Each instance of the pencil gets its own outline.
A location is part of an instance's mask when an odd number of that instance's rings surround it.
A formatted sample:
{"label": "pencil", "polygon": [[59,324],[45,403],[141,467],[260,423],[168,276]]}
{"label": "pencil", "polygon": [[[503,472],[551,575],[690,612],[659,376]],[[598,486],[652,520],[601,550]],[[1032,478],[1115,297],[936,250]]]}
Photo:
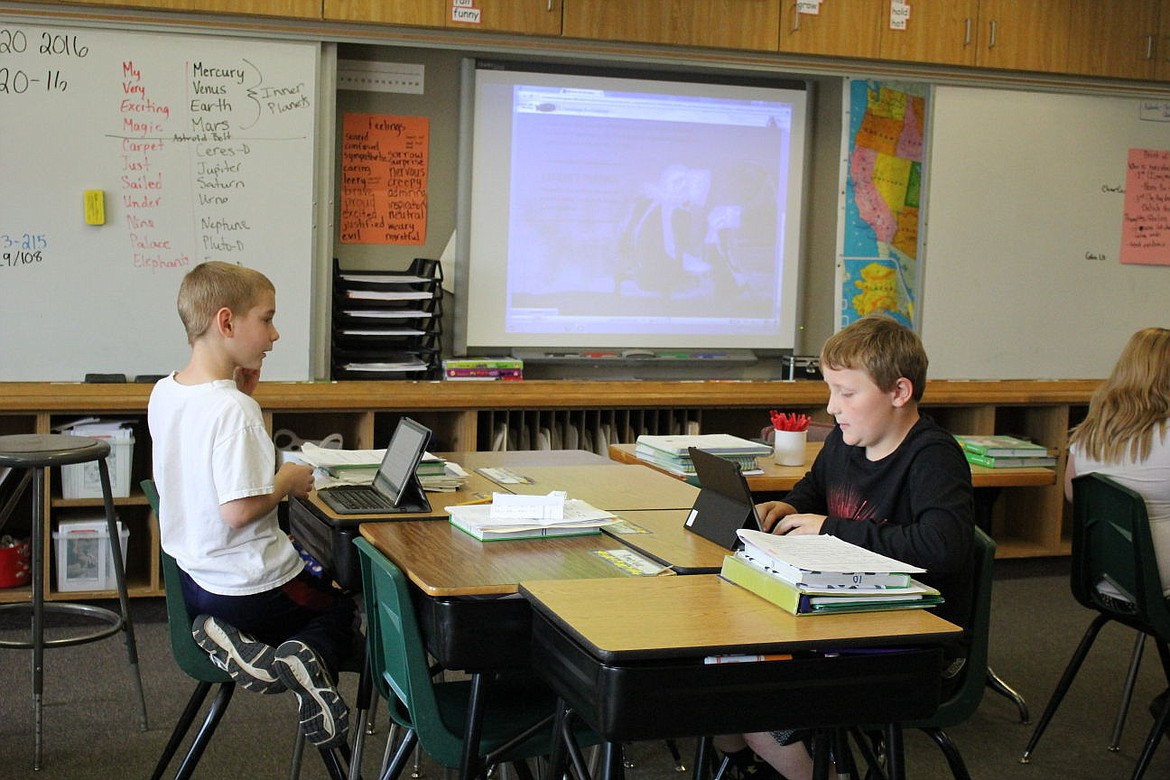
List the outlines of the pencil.
{"label": "pencil", "polygon": [[456,506],[478,505],[491,503],[493,499],[490,497],[485,498],[480,498],[454,504]]}

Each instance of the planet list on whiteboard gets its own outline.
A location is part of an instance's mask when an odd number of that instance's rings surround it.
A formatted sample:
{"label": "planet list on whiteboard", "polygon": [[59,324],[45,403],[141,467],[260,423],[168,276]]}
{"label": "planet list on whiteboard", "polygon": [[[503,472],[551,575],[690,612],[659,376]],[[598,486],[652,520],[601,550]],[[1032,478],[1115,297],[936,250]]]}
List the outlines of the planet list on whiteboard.
{"label": "planet list on whiteboard", "polygon": [[[254,229],[254,221],[247,214],[243,196],[248,187],[249,163],[258,141],[236,137],[235,132],[253,129],[264,117],[311,109],[304,84],[265,86],[263,74],[247,59],[236,62],[191,61],[185,65],[190,96],[176,113],[169,103],[152,98],[149,77],[133,60],[122,62],[122,92],[117,109],[123,120],[120,155],[121,167],[121,197],[134,267],[150,269],[181,268],[192,264],[192,253],[181,248],[185,242],[175,241],[155,216],[164,210],[170,172],[177,181],[189,177],[195,200],[195,256],[199,259],[246,260],[249,233]],[[171,146],[190,146],[193,150],[187,171],[170,170],[159,160]],[[186,127],[177,128],[172,125],[185,119]]]}

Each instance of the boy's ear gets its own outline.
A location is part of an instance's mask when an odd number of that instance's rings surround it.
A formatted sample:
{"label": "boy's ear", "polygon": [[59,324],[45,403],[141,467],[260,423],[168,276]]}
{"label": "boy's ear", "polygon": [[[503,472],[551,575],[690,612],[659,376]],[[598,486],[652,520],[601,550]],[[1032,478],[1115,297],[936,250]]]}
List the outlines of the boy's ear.
{"label": "boy's ear", "polygon": [[221,307],[215,314],[213,320],[216,331],[223,337],[230,337],[233,332],[233,316],[229,307]]}
{"label": "boy's ear", "polygon": [[909,403],[913,396],[913,383],[907,377],[900,377],[896,382],[892,394],[892,402],[895,407],[903,407]]}

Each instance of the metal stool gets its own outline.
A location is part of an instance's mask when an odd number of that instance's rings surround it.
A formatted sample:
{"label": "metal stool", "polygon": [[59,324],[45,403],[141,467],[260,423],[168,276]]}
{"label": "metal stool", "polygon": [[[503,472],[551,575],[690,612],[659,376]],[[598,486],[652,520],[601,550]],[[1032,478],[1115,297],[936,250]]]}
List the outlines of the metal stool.
{"label": "metal stool", "polygon": [[[34,770],[40,770],[42,753],[42,718],[43,654],[45,648],[70,646],[103,639],[123,631],[139,704],[140,729],[147,729],[146,709],[128,600],[125,575],[106,459],[111,449],[107,443],[93,438],[64,435],[19,434],[0,436],[0,465],[23,470],[23,476],[16,490],[0,512],[0,529],[4,525],[30,480],[33,484],[31,542],[32,594],[31,603],[0,604],[0,609],[32,608],[31,641],[0,640],[0,648],[32,649],[35,738]],[[121,613],[92,605],[44,601],[45,576],[44,561],[47,531],[43,517],[46,500],[45,468],[93,461],[98,465]],[[90,632],[46,641],[44,637],[44,611],[65,612],[96,620],[103,625]]]}

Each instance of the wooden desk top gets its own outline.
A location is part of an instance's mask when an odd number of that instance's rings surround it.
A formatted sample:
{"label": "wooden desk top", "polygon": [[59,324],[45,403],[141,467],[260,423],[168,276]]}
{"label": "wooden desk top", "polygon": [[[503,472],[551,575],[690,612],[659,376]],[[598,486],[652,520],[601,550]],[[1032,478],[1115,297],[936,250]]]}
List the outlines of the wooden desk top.
{"label": "wooden desk top", "polygon": [[641,510],[637,511],[623,511],[617,514],[626,522],[604,528],[603,531],[632,549],[666,565],[671,566],[674,571],[681,574],[717,573],[729,551],[721,546],[686,529],[684,523],[689,510]]}
{"label": "wooden desk top", "polygon": [[469,471],[482,467],[520,468],[534,466],[591,466],[613,464],[611,459],[586,450],[527,450],[505,451],[475,451],[435,453],[439,456],[457,463]]}
{"label": "wooden desk top", "polygon": [[[756,461],[764,473],[757,475],[746,475],[745,479],[753,492],[771,492],[791,490],[805,474],[823,445],[818,442],[808,442],[806,464],[799,467],[780,466],[774,463],[771,456],[762,456]],[[977,488],[994,487],[1009,487],[1042,486],[1056,484],[1056,470],[1052,468],[1006,468],[994,469],[971,465],[973,487]],[[635,457],[635,444],[611,444],[609,450],[612,460],[624,463],[639,463],[651,468],[656,468]],[[661,472],[680,480],[685,479],[660,469]]]}
{"label": "wooden desk top", "polygon": [[393,562],[428,596],[439,597],[516,594],[521,580],[626,578],[630,575],[595,553],[599,550],[620,550],[624,545],[605,534],[525,540],[480,542],[445,521],[407,521],[391,523],[365,523],[360,526],[360,533]]}
{"label": "wooden desk top", "polygon": [[826,615],[795,616],[740,587],[712,575],[592,580],[522,581],[520,591],[538,609],[601,658],[640,657],[693,657],[713,654],[781,652],[817,647],[878,646],[937,640],[960,633],[961,629],[924,609]]}
{"label": "wooden desk top", "polygon": [[656,509],[690,509],[699,493],[697,488],[641,464],[619,464],[609,461],[607,465],[559,466],[527,466],[508,469],[513,472],[530,480],[530,483],[501,483],[502,488],[513,493],[529,495],[545,494],[553,490],[566,490],[570,498],[580,499],[599,509],[614,512]]}

